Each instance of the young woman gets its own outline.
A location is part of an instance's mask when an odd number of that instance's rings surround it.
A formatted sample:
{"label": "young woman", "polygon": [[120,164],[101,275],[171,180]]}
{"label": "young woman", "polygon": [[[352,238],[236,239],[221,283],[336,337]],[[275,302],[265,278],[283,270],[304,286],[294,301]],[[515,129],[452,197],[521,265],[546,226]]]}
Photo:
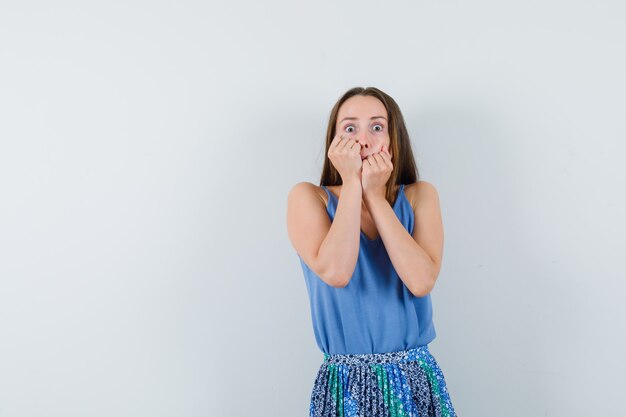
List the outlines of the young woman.
{"label": "young woman", "polygon": [[430,296],[441,267],[443,244],[443,230],[438,194],[434,186],[426,181],[418,181],[418,173],[403,117],[395,100],[379,89],[357,87],[347,91],[332,108],[326,135],[326,157],[319,187],[307,182],[300,182],[291,189],[288,198],[287,223],[289,238],[299,257],[307,286],[315,338],[324,357],[313,386],[309,410],[310,417],[345,416],[455,416],[442,371],[427,346],[435,337]]}

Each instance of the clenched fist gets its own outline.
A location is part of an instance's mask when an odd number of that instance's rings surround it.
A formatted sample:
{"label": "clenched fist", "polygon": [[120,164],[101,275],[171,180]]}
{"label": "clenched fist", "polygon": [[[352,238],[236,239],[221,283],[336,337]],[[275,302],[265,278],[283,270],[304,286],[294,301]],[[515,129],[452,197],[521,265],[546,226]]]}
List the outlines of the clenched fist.
{"label": "clenched fist", "polygon": [[390,177],[393,170],[393,165],[391,161],[391,155],[385,147],[383,146],[380,152],[370,155],[362,161],[363,162],[361,183],[362,183],[363,194],[368,196],[377,195],[385,196],[386,190],[386,184]]}
{"label": "clenched fist", "polygon": [[360,181],[363,163],[361,159],[361,145],[353,139],[349,138],[349,139],[339,135],[336,135],[333,139],[329,147],[328,153],[328,157],[337,171],[338,171],[344,184],[349,179],[355,178]]}

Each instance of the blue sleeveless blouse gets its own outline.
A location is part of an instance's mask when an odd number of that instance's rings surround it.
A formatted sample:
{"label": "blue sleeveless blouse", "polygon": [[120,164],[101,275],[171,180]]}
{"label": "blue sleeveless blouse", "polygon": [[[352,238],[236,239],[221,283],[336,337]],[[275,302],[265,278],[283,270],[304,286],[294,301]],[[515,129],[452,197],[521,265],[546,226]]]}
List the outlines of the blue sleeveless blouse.
{"label": "blue sleeveless blouse", "polygon": [[[391,262],[380,235],[371,241],[361,230],[359,254],[356,266],[350,281],[344,288],[335,288],[327,284],[309,268],[298,254],[304,275],[310,302],[310,308],[315,339],[320,350],[326,354],[348,354],[383,353],[409,349],[428,344],[435,338],[436,334],[432,318],[431,294],[419,298],[412,294],[400,279]],[[411,235],[414,227],[414,211],[404,192],[404,184],[401,183],[393,208],[398,218]],[[331,221],[334,217],[338,201],[337,197],[326,187],[322,186],[328,195],[327,211]]]}

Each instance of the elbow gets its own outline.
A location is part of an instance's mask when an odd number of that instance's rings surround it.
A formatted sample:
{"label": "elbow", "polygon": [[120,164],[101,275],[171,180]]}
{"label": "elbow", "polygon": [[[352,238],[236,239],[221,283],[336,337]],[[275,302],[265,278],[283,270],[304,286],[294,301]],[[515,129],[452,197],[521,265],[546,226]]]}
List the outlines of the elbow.
{"label": "elbow", "polygon": [[322,274],[321,273],[320,278],[329,285],[334,288],[342,288],[346,287],[349,283],[352,277],[345,274],[330,272],[326,273]]}
{"label": "elbow", "polygon": [[336,279],[334,284],[333,287],[336,288],[343,288],[347,286],[349,284],[351,277],[344,278],[340,277],[341,278]]}
{"label": "elbow", "polygon": [[347,286],[349,284],[351,277],[348,277],[340,275],[332,275],[325,278],[325,282],[329,285],[334,288],[343,288]]}
{"label": "elbow", "polygon": [[346,270],[344,265],[327,265],[323,266],[319,266],[317,274],[325,283],[334,288],[342,288],[346,287],[349,283],[353,275],[354,268],[350,271]]}
{"label": "elbow", "polygon": [[415,297],[420,298],[427,296],[432,291],[425,287],[421,287],[416,289],[414,288],[409,288],[409,290]]}
{"label": "elbow", "polygon": [[417,276],[412,277],[412,278],[409,282],[413,283],[413,285],[409,287],[409,291],[416,297],[425,297],[431,293],[435,285],[435,283],[439,274],[440,270],[439,264],[433,264],[432,268],[428,270]]}
{"label": "elbow", "polygon": [[408,288],[411,293],[416,297],[420,298],[428,295],[432,292],[435,283],[436,277],[429,277],[427,280],[419,279],[414,280],[415,284]]}

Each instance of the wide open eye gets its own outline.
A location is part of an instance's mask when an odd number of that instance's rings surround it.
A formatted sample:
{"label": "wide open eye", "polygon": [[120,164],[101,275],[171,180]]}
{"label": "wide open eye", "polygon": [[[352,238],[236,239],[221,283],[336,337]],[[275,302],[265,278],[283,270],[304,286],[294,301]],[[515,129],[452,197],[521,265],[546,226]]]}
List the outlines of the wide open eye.
{"label": "wide open eye", "polygon": [[350,133],[354,132],[352,131],[347,130],[350,128],[354,128],[354,126],[350,125],[348,125],[344,130],[349,133]]}
{"label": "wide open eye", "polygon": [[377,129],[374,129],[375,131],[380,132],[384,130],[384,126],[380,124],[376,124],[375,126],[374,124],[374,128],[378,126],[381,129],[375,130]]}

